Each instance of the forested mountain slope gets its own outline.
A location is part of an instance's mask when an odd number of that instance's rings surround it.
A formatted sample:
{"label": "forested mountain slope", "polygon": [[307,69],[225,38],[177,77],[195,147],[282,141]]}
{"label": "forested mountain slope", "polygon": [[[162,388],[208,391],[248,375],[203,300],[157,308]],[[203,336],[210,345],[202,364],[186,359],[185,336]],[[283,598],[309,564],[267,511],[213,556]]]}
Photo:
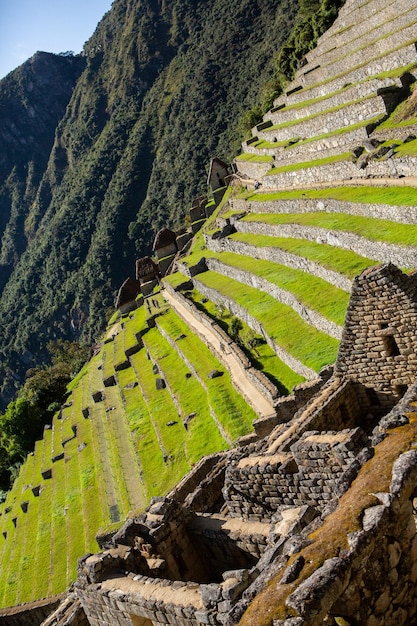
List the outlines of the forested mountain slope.
{"label": "forested mountain slope", "polygon": [[39,52],[0,82],[0,231],[2,238],[0,258],[0,288],[2,289],[27,242],[26,232],[24,226],[25,220],[48,162],[49,155],[53,145],[56,127],[64,113],[77,80],[85,65],[84,58],[67,55],[55,55],[43,52]]}
{"label": "forested mountain slope", "polygon": [[[243,112],[261,100],[261,89],[274,75],[274,60],[293,23],[299,4],[291,0],[218,0],[212,2],[184,0],[172,3],[152,0],[116,0],[85,47],[82,57],[35,56],[31,62],[7,76],[0,84],[0,109],[7,107],[17,113],[15,138],[7,136],[5,128],[10,126],[8,118],[2,118],[2,186],[0,190],[2,237],[0,315],[2,319],[0,379],[3,403],[13,396],[27,368],[42,361],[46,340],[60,336],[92,341],[103,326],[106,307],[112,303],[114,292],[131,272],[136,255],[147,253],[154,233],[164,224],[181,223],[193,196],[203,189],[207,161],[215,154],[225,159],[234,155],[241,133],[238,129]],[[23,72],[35,71],[40,63],[49,63],[51,70],[43,69],[45,90],[32,88],[35,78],[19,93]],[[50,122],[45,137],[38,119]],[[60,66],[67,67],[68,78],[59,76]],[[68,96],[59,101],[57,93]],[[49,96],[55,103],[51,110]]]}

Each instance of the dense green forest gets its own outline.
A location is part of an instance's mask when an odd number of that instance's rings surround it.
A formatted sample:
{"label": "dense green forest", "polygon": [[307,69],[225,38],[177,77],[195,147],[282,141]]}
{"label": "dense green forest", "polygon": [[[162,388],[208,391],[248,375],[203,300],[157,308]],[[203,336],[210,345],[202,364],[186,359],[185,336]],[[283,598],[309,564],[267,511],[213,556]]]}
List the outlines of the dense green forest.
{"label": "dense green forest", "polygon": [[[0,163],[0,315],[3,323],[0,344],[1,404],[4,408],[22,386],[28,369],[50,362],[47,341],[62,339],[92,344],[103,327],[106,314],[122,281],[134,272],[134,258],[149,253],[154,233],[163,225],[175,227],[183,223],[193,196],[205,191],[206,168],[212,155],[229,161],[237,152],[244,133],[270,104],[314,39],[335,18],[340,0],[216,0],[208,4],[205,0],[116,0],[79,56],[38,54],[0,82],[0,139],[5,146]],[[56,98],[51,84],[59,86],[60,99]],[[55,100],[54,115],[49,113]]]}

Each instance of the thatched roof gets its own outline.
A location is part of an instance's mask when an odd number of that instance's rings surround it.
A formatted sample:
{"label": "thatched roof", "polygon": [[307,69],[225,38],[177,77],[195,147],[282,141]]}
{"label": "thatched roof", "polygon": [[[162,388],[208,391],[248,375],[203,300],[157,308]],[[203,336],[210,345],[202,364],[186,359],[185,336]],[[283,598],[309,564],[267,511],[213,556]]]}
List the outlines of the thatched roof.
{"label": "thatched roof", "polygon": [[163,228],[156,234],[153,245],[153,250],[157,250],[165,247],[171,244],[176,245],[176,234],[171,230],[167,228]]}
{"label": "thatched roof", "polygon": [[124,281],[124,282],[120,288],[117,296],[115,306],[117,309],[131,301],[135,300],[140,291],[140,283],[136,280],[130,277]]}
{"label": "thatched roof", "polygon": [[137,280],[142,279],[151,275],[156,276],[159,272],[158,265],[154,262],[152,258],[148,256],[146,256],[136,260],[136,276]]}

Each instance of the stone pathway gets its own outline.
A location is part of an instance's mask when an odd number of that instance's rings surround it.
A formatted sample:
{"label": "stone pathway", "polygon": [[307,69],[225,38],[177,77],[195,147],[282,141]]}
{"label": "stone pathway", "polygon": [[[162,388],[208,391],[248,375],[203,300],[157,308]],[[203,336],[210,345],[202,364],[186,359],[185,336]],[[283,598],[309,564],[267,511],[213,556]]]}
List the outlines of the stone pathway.
{"label": "stone pathway", "polygon": [[262,394],[246,374],[240,362],[232,352],[227,353],[221,350],[220,345],[220,341],[216,334],[199,320],[166,289],[163,292],[165,298],[177,313],[190,327],[195,332],[199,335],[204,337],[207,343],[213,350],[216,355],[223,363],[230,373],[233,383],[239,391],[256,412],[261,419],[276,414],[273,405]]}

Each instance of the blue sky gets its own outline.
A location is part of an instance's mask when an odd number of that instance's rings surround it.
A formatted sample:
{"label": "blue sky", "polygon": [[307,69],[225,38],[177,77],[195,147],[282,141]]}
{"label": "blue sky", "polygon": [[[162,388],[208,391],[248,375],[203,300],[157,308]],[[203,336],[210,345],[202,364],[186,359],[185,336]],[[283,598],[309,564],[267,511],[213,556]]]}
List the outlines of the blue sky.
{"label": "blue sky", "polygon": [[105,13],[110,9],[112,0],[0,0],[0,79],[39,50],[57,53],[71,50],[77,53],[81,52],[84,43],[93,33],[97,24]]}

